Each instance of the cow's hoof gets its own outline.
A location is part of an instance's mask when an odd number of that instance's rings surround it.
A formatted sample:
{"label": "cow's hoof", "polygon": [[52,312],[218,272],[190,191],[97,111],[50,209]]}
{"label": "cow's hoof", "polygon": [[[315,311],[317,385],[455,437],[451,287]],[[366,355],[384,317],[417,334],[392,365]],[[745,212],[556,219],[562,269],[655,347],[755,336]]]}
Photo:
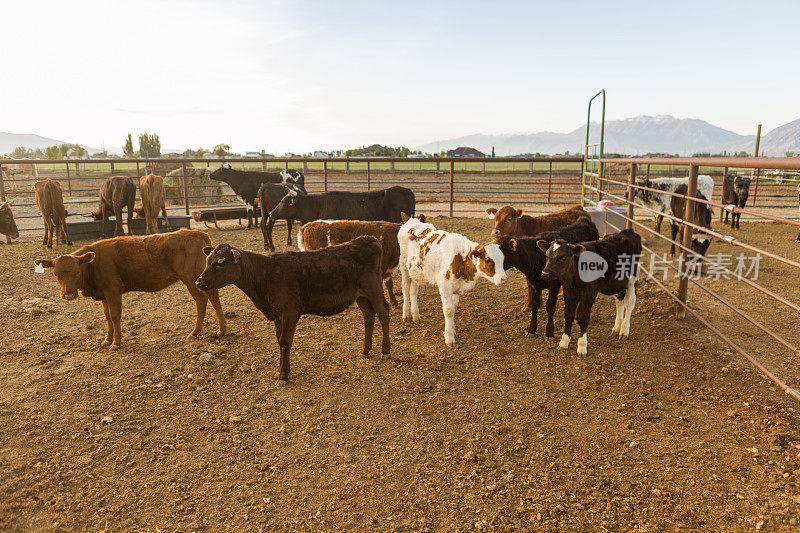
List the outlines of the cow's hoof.
{"label": "cow's hoof", "polygon": [[211,337],[215,338],[219,338],[223,337],[226,333],[225,331],[220,331],[222,330],[215,332],[211,333]]}
{"label": "cow's hoof", "polygon": [[569,347],[570,339],[569,335],[563,334],[561,339],[558,345],[559,347],[560,348],[565,349]]}
{"label": "cow's hoof", "polygon": [[111,341],[105,339],[101,342],[101,346],[105,347],[111,344]]}
{"label": "cow's hoof", "polygon": [[116,344],[112,344],[109,349],[112,350],[118,350],[122,347],[120,345]]}
{"label": "cow's hoof", "polygon": [[288,380],[286,379],[279,379],[276,381],[276,385],[280,387],[286,386],[288,384]]}

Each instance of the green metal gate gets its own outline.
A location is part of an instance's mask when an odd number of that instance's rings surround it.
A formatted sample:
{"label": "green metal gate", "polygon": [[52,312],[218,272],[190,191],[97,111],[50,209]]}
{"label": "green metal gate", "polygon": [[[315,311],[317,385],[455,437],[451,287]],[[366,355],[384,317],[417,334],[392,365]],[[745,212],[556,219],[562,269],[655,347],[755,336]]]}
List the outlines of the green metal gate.
{"label": "green metal gate", "polygon": [[[604,131],[606,100],[606,94],[603,88],[589,100],[587,116],[586,134],[581,196],[581,205],[585,207],[587,204],[596,205],[600,200],[600,181],[602,177],[602,165],[600,162],[604,155]],[[600,125],[600,138],[599,143],[590,143],[591,112],[593,100],[602,94],[602,111]]]}

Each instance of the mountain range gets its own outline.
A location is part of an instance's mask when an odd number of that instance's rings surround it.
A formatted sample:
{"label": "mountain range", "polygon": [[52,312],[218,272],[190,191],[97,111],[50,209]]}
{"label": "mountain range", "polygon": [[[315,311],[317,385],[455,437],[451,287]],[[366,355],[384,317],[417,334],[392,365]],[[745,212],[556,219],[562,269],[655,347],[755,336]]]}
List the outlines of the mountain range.
{"label": "mountain range", "polygon": [[[671,153],[685,156],[701,152],[720,153],[724,152],[735,153],[741,151],[753,153],[756,135],[742,135],[719,127],[699,119],[679,119],[670,115],[639,116],[621,120],[607,121],[605,126],[604,149],[606,153],[640,154],[649,153]],[[554,154],[565,153],[583,153],[585,141],[585,125],[567,133],[544,132],[525,134],[475,134],[451,139],[432,142],[416,147],[417,150],[433,153],[465,146],[473,147],[489,155],[493,146],[498,156],[532,153]],[[766,155],[783,156],[786,151],[800,152],[800,119],[774,129],[762,136],[760,151]],[[599,124],[592,122],[590,142],[599,142]]]}

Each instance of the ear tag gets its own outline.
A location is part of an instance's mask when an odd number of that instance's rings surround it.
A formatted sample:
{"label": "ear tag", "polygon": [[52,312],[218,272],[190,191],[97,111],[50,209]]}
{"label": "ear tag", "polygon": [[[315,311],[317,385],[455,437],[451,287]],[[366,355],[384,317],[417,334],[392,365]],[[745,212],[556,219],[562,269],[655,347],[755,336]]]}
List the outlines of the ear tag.
{"label": "ear tag", "polygon": [[41,274],[45,273],[45,269],[40,263],[38,266],[37,264],[34,270],[35,273]]}
{"label": "ear tag", "polygon": [[473,265],[477,266],[478,264],[478,259],[473,256],[474,257],[471,257]]}
{"label": "ear tag", "polygon": [[493,214],[489,214],[488,217],[491,220],[495,219],[495,215],[492,213]]}
{"label": "ear tag", "polygon": [[733,212],[736,207],[736,206],[732,204],[729,204],[725,206],[725,210],[730,211],[728,212]]}

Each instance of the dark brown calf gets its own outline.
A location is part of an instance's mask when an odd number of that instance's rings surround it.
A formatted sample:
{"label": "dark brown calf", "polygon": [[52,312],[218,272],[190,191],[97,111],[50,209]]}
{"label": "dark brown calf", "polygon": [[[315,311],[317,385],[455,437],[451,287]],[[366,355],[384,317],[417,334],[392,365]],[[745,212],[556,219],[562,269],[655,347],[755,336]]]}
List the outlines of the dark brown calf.
{"label": "dark brown calf", "polygon": [[[298,246],[301,251],[309,251],[321,249],[332,245],[344,243],[364,235],[371,235],[378,239],[382,247],[382,255],[381,268],[383,276],[383,282],[386,288],[391,306],[397,307],[398,303],[393,292],[393,286],[392,273],[397,270],[399,263],[400,249],[397,234],[401,224],[397,223],[374,221],[356,221],[343,220],[339,221],[316,221],[305,224],[300,229],[297,236]],[[419,215],[419,219],[424,222],[424,215]]]}
{"label": "dark brown calf", "polygon": [[[499,209],[487,208],[486,212],[490,219],[494,219],[495,226],[491,232],[493,238],[505,235],[516,237],[533,237],[547,231],[556,231],[576,221],[582,217],[590,215],[579,205],[575,205],[552,213],[534,217],[524,214],[523,209],[516,209],[510,206],[505,206]],[[535,296],[535,289],[528,283],[528,293],[523,310],[531,309],[532,303]]]}
{"label": "dark brown calf", "polygon": [[122,294],[133,291],[154,292],[159,291],[179,281],[185,284],[196,304],[196,323],[188,338],[195,338],[202,329],[208,299],[216,311],[219,327],[218,336],[226,333],[226,325],[217,290],[201,292],[194,283],[205,267],[205,255],[202,249],[212,243],[207,234],[196,230],[182,229],[176,232],[160,234],[143,237],[136,236],[105,239],[82,247],[71,254],[58,256],[54,259],[36,259],[35,265],[53,269],[60,286],[62,300],[77,299],[79,291],[83,297],[101,301],[107,322],[107,332],[103,345],[111,345],[112,350],[121,346],[121,328]]}
{"label": "dark brown calf", "polygon": [[278,253],[267,256],[234,248],[224,243],[215,248],[207,247],[206,267],[196,282],[198,288],[205,291],[224,287],[233,284],[245,293],[266,318],[274,322],[280,349],[280,368],[279,385],[286,384],[290,371],[289,356],[297,323],[302,315],[330,316],[341,313],[356,301],[363,315],[365,327],[363,354],[368,354],[371,350],[375,314],[379,318],[383,333],[382,354],[389,354],[390,347],[388,306],[382,292],[381,245],[373,236],[363,236],[345,244],[337,245],[312,252],[294,252]]}
{"label": "dark brown calf", "polygon": [[125,176],[113,176],[108,178],[101,187],[99,195],[99,204],[100,216],[102,221],[101,232],[104,237],[106,236],[106,223],[109,215],[113,214],[115,217],[115,227],[114,236],[118,236],[123,235],[122,214],[123,208],[127,206],[128,212],[128,235],[132,235],[132,223],[136,193],[136,188],[132,178]]}
{"label": "dark brown calf", "polygon": [[59,241],[59,232],[61,242],[72,245],[66,226],[66,211],[64,207],[62,191],[58,182],[51,179],[46,179],[35,184],[35,200],[43,218],[45,234],[42,243],[52,249],[54,234],[56,238],[56,245]]}

